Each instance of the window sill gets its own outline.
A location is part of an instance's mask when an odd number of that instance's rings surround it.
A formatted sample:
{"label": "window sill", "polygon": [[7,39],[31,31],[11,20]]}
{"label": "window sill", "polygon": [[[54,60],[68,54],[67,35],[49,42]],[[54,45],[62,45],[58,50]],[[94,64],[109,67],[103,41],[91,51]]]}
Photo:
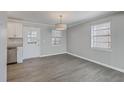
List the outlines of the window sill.
{"label": "window sill", "polygon": [[98,48],[90,48],[92,49],[100,51],[111,52],[113,51],[110,49]]}
{"label": "window sill", "polygon": [[52,45],[52,47],[60,46],[62,45]]}

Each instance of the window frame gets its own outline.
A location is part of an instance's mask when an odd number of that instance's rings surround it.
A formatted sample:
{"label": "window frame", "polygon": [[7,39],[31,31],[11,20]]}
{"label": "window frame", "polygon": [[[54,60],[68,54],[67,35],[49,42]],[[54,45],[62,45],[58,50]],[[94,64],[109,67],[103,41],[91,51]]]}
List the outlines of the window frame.
{"label": "window frame", "polygon": [[[36,31],[29,31],[27,35],[27,43],[30,44],[37,44],[37,39],[36,41],[37,36],[37,32]],[[34,33],[35,32],[35,35]]]}
{"label": "window frame", "polygon": [[[54,36],[53,31],[58,31],[56,30],[52,30],[52,34],[51,32],[52,36],[51,34],[52,38],[51,36],[51,42],[52,46],[61,46],[62,42],[62,36],[63,38],[62,33],[61,31],[61,36]],[[60,41],[57,45],[57,43],[53,43],[52,39],[58,39],[56,38],[60,39]]]}
{"label": "window frame", "polygon": [[[111,21],[107,21],[105,22],[98,23],[96,24],[92,24],[90,27],[90,38],[91,36],[90,41],[91,41],[90,44],[90,48],[97,50],[103,51],[112,52],[112,36],[111,25]],[[102,48],[98,47],[94,47],[93,44],[94,44],[93,41],[94,43],[92,33],[92,27],[99,25],[105,24],[108,23],[110,24],[110,29],[109,27],[110,33],[110,35],[109,34],[105,36],[111,36],[110,37],[111,42],[107,42],[110,43],[110,48],[104,48],[100,47]],[[104,35],[99,36],[101,35],[97,35],[100,37],[104,36]],[[105,30],[104,28],[103,30]],[[95,38],[95,35],[94,36]],[[96,35],[96,37],[97,37],[97,36]],[[102,42],[101,41],[101,43],[102,43]]]}

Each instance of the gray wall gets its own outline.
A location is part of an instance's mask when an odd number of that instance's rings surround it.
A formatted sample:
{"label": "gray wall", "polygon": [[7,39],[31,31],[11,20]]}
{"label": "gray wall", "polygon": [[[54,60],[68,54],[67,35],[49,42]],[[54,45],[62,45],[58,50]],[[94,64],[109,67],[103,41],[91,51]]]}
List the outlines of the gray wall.
{"label": "gray wall", "polygon": [[6,71],[7,68],[6,67],[7,61],[6,56],[7,58],[6,54],[7,50],[7,45],[6,32],[6,23],[7,19],[6,12],[0,12],[0,81],[6,81],[6,77],[7,69]]}
{"label": "gray wall", "polygon": [[[123,69],[124,69],[124,41],[123,43],[124,37],[124,13],[122,12],[120,13],[111,15],[111,16],[106,17],[89,22],[72,27],[68,29],[67,34],[67,52],[69,52],[80,56],[83,57],[93,60],[98,61],[98,62],[106,64],[116,68]],[[110,21],[111,23],[112,39],[112,51],[105,51],[101,50],[93,49],[90,47],[91,42],[90,29],[91,25],[94,24],[105,22],[107,21]]]}
{"label": "gray wall", "polygon": [[54,54],[65,53],[66,51],[66,31],[63,31],[63,36],[61,45],[57,46],[52,46],[51,40],[52,34],[52,27],[46,24],[38,24],[24,23],[24,26],[26,26],[39,27],[41,30],[40,35],[41,33],[40,37],[41,35],[40,39],[40,43],[41,49],[40,48],[41,54],[41,56],[54,55]]}
{"label": "gray wall", "polygon": [[52,46],[51,39],[51,35],[52,31],[51,33],[53,27],[47,24],[41,24],[28,21],[22,21],[10,19],[8,20],[14,22],[19,22],[23,23],[23,27],[24,26],[39,27],[41,30],[40,35],[41,33],[41,37],[39,38],[41,38],[40,43],[41,41],[40,45],[41,47],[40,52],[41,50],[41,56],[52,55],[61,53],[65,53],[66,51],[66,31],[63,31],[63,36],[61,45],[57,46]]}
{"label": "gray wall", "polygon": [[53,46],[51,42],[52,35],[52,31],[50,26],[43,26],[45,27],[41,27],[41,56],[50,55],[54,54],[65,53],[66,51],[66,31],[63,31],[63,35],[61,45]]}

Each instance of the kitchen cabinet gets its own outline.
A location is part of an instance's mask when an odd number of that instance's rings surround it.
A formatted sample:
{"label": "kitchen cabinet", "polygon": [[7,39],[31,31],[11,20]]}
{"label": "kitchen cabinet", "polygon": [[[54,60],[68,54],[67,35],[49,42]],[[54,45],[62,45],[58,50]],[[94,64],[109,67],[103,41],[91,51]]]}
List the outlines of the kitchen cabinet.
{"label": "kitchen cabinet", "polygon": [[[8,57],[8,62],[13,62],[13,59],[14,61],[16,56],[16,62],[18,63],[22,63],[23,61],[23,54],[22,56],[23,52],[23,27],[22,23],[16,22],[11,22],[9,21],[7,25],[7,33],[8,37],[7,44],[8,48],[12,47],[16,48],[15,52],[16,50],[16,53],[12,51],[13,52],[10,51],[8,52],[9,58]],[[12,53],[12,56],[9,55]],[[14,58],[13,56],[14,54]]]}
{"label": "kitchen cabinet", "polygon": [[22,34],[23,30],[22,32],[23,28],[22,23],[12,22],[8,22],[7,28],[8,34],[8,38],[22,38],[23,36]]}

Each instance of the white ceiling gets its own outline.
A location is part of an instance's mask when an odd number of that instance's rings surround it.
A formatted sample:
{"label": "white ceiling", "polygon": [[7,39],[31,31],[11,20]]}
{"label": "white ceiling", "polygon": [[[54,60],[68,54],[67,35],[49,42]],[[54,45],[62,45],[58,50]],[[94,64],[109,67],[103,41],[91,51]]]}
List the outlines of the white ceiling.
{"label": "white ceiling", "polygon": [[77,23],[81,21],[86,21],[84,20],[92,19],[97,17],[106,15],[114,13],[115,12],[109,11],[9,11],[8,13],[8,17],[11,18],[23,20],[28,21],[36,22],[46,24],[51,24],[49,25],[56,24],[58,22],[59,22],[58,16],[61,15],[63,15],[63,23],[65,23],[69,25]]}

